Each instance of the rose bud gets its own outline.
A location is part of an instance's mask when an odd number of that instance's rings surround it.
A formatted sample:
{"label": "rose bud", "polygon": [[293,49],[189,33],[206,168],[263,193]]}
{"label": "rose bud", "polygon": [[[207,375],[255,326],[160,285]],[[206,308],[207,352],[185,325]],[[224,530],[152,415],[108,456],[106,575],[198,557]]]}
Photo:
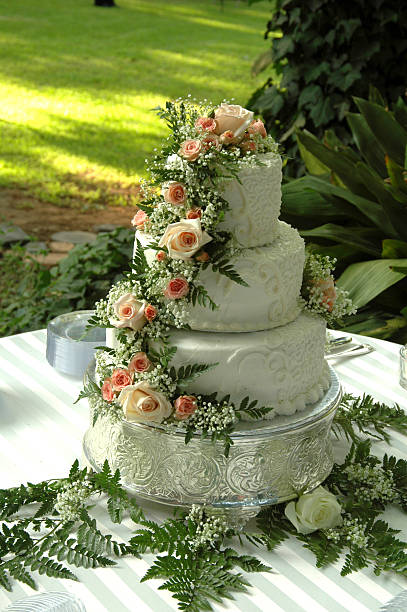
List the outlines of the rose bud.
{"label": "rose bud", "polygon": [[193,396],[179,396],[175,401],[174,405],[175,409],[175,413],[174,415],[177,420],[184,420],[188,418],[196,411],[197,407],[197,399]]}
{"label": "rose bud", "polygon": [[146,319],[150,322],[156,318],[157,314],[157,309],[153,306],[150,304],[148,304],[145,308],[144,315]]}
{"label": "rose bud", "polygon": [[191,209],[187,214],[187,219],[194,219],[201,218],[202,212],[200,208],[193,208],[195,209]]}
{"label": "rose bud", "polygon": [[132,358],[129,364],[129,372],[145,372],[150,369],[152,365],[145,352],[137,352]]}
{"label": "rose bud", "polygon": [[195,121],[195,126],[198,130],[206,132],[213,132],[215,131],[217,127],[217,123],[215,119],[206,117],[200,117]]}
{"label": "rose bud", "polygon": [[204,251],[203,252],[199,254],[199,255],[195,257],[196,260],[200,262],[205,262],[209,261],[210,257],[208,253]]}
{"label": "rose bud", "polygon": [[114,397],[114,391],[111,383],[111,379],[107,378],[104,382],[101,389],[102,395],[103,400],[109,402],[113,401]]}
{"label": "rose bud", "polygon": [[176,277],[178,278],[171,279],[168,284],[164,292],[165,297],[172,299],[179,299],[184,297],[188,294],[189,290],[189,285],[184,277]]}
{"label": "rose bud", "polygon": [[157,261],[161,262],[161,261],[165,260],[166,256],[166,255],[165,251],[159,251],[156,253],[156,257]]}
{"label": "rose bud", "polygon": [[140,210],[138,210],[131,221],[132,225],[137,227],[137,229],[141,230],[144,228],[144,224],[148,221],[148,217],[144,211]]}
{"label": "rose bud", "polygon": [[132,383],[133,376],[129,370],[120,368],[114,370],[112,374],[111,381],[113,389],[117,391],[121,391],[124,388]]}

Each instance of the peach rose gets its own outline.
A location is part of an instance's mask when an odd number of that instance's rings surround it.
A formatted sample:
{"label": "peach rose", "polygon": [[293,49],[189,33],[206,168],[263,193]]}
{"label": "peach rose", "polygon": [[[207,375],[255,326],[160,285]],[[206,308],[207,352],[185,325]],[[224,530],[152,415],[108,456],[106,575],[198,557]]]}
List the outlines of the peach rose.
{"label": "peach rose", "polygon": [[238,105],[234,105],[223,103],[215,110],[215,118],[217,122],[217,127],[215,131],[216,134],[220,135],[227,131],[232,131],[234,139],[242,136],[253,120],[253,112],[246,109]]}
{"label": "peach rose", "polygon": [[145,352],[137,352],[132,358],[128,366],[129,372],[145,372],[150,369],[152,365]]}
{"label": "peach rose", "polygon": [[156,260],[160,262],[166,259],[166,255],[165,251],[158,251],[156,254]]}
{"label": "peach rose", "polygon": [[109,402],[113,401],[114,397],[114,393],[113,388],[111,383],[111,379],[107,378],[103,383],[101,390],[103,400]]}
{"label": "peach rose", "polygon": [[111,385],[115,391],[120,391],[124,388],[132,383],[132,374],[129,370],[125,369],[118,368],[113,371],[111,378]]}
{"label": "peach rose", "polygon": [[180,205],[184,204],[187,198],[187,194],[186,187],[181,183],[174,181],[172,181],[164,185],[163,190],[163,196],[165,201],[170,203],[174,205]]}
{"label": "peach rose", "polygon": [[195,125],[195,127],[199,130],[206,132],[213,132],[216,130],[217,124],[216,120],[212,118],[206,117],[200,117],[196,120]]}
{"label": "peach rose", "polygon": [[214,134],[208,134],[203,138],[202,142],[202,146],[205,151],[209,150],[212,146],[213,147],[217,150],[221,150],[222,146],[218,136]]}
{"label": "peach rose", "polygon": [[137,300],[137,299],[133,294],[129,293],[124,295],[114,303],[113,307],[116,318],[112,318],[108,320],[114,327],[121,328],[129,328],[135,331],[140,330],[145,325],[147,321],[144,315],[145,304]]}
{"label": "peach rose", "polygon": [[172,299],[179,299],[184,297],[188,294],[189,290],[189,285],[184,277],[176,277],[178,278],[171,279],[168,284],[164,292],[165,297]]}
{"label": "peach rose", "polygon": [[195,219],[186,219],[179,222],[168,225],[164,234],[160,239],[158,246],[166,246],[170,257],[174,259],[181,259],[185,261],[189,259],[204,245],[213,239],[204,231],[202,231],[200,219]]}
{"label": "peach rose", "polygon": [[170,416],[173,410],[172,405],[162,393],[153,389],[147,381],[142,381],[133,385],[125,387],[121,392],[117,400],[122,407],[126,420],[133,422],[147,421],[159,423]]}
{"label": "peach rose", "polygon": [[176,399],[174,404],[175,410],[175,418],[178,420],[184,420],[188,418],[196,411],[197,407],[197,399],[193,396],[181,396]]}
{"label": "peach rose", "polygon": [[133,226],[137,227],[138,230],[142,230],[144,228],[144,224],[148,221],[148,217],[144,211],[140,210],[138,210],[136,214],[134,216],[131,222]]}
{"label": "peach rose", "polygon": [[253,135],[257,133],[261,135],[263,137],[261,138],[266,138],[267,134],[264,124],[260,119],[258,119],[254,121],[249,125],[248,130],[249,134],[253,134]]}
{"label": "peach rose", "polygon": [[319,280],[314,282],[313,285],[322,292],[322,299],[321,301],[328,311],[328,312],[332,312],[336,300],[337,294],[336,289],[334,283],[334,279],[331,277],[327,277],[329,278]]}
{"label": "peach rose", "polygon": [[179,150],[179,154],[183,157],[188,161],[195,161],[200,154],[202,149],[202,145],[201,141],[197,139],[189,140],[183,142]]}
{"label": "peach rose", "polygon": [[157,314],[157,309],[153,306],[150,304],[148,304],[145,308],[144,314],[145,314],[146,319],[150,322],[156,318]]}
{"label": "peach rose", "polygon": [[202,212],[200,208],[193,208],[195,209],[191,209],[187,214],[187,219],[194,219],[201,218]]}

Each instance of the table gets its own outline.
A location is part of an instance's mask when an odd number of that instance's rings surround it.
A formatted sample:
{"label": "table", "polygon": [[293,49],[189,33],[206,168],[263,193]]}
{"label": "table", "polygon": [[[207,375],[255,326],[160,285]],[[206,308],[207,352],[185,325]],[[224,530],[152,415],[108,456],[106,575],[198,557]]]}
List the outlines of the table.
{"label": "table", "polygon": [[[82,454],[82,437],[88,425],[88,412],[85,400],[72,406],[82,385],[81,381],[59,374],[49,366],[45,359],[46,330],[41,330],[0,339],[0,431],[1,489],[29,481],[37,482],[50,477],[65,477],[74,459]],[[245,545],[248,554],[256,554],[275,569],[273,573],[251,574],[249,578],[253,588],[246,594],[237,594],[235,601],[213,609],[249,612],[279,611],[336,612],[377,612],[381,605],[407,587],[407,579],[391,574],[377,577],[368,569],[344,578],[340,577],[336,566],[320,570],[315,567],[313,555],[303,548],[293,539],[283,543],[273,554]],[[123,558],[116,567],[91,570],[73,569],[81,582],[59,581],[43,576],[36,576],[40,591],[69,591],[82,599],[88,612],[169,612],[178,608],[168,591],[158,591],[159,581],[139,583],[154,555],[146,555],[143,559]],[[356,340],[369,341],[377,350],[362,357],[338,358],[331,362],[337,371],[345,390],[359,394],[365,390],[386,403],[396,402],[407,409],[407,392],[398,385],[398,363],[399,345],[374,339],[363,338],[353,335]],[[374,446],[378,453],[390,452],[399,457],[407,457],[407,437],[395,433],[392,437],[392,449],[381,443]],[[33,594],[32,589],[17,583],[12,593],[0,592],[0,609],[12,601]],[[133,525],[126,521],[121,525],[102,524],[116,538],[128,538]],[[166,517],[166,508],[157,504],[142,503],[146,513],[156,521]],[[400,528],[406,520],[397,510],[392,510],[393,525]],[[95,516],[102,516],[97,507]]]}

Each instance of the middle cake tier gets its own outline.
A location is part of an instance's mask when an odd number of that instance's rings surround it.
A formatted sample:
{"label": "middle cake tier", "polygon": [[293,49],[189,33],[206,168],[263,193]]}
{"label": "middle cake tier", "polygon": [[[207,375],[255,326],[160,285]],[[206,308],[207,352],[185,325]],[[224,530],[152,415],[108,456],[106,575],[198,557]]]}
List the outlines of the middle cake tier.
{"label": "middle cake tier", "polygon": [[[296,230],[286,223],[279,221],[277,237],[271,245],[244,249],[231,262],[237,272],[248,283],[248,287],[240,285],[209,267],[201,272],[197,281],[203,285],[211,298],[219,307],[214,310],[193,304],[188,305],[188,323],[192,329],[204,331],[231,332],[258,331],[284,325],[294,320],[300,311],[299,298],[303,275],[305,252],[304,242]],[[147,235],[138,232],[137,237],[143,246],[147,246],[149,240]],[[156,252],[146,250],[147,259],[153,258]]]}

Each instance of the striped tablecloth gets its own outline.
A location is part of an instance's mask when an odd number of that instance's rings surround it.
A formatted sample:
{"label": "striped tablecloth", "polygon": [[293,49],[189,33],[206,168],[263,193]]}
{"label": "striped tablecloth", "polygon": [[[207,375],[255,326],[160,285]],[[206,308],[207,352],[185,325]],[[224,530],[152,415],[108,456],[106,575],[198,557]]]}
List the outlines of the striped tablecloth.
{"label": "striped tablecloth", "polygon": [[[0,339],[0,487],[5,488],[25,482],[65,476],[75,458],[81,456],[82,437],[88,425],[88,414],[85,402],[72,406],[81,388],[81,381],[58,374],[45,361],[46,330],[42,330]],[[381,605],[407,587],[407,579],[388,574],[377,577],[369,569],[341,578],[336,566],[320,570],[315,567],[313,555],[294,540],[289,540],[272,553],[247,546],[246,552],[257,555],[274,569],[273,573],[251,574],[249,578],[253,586],[247,594],[237,594],[235,601],[225,604],[228,610],[248,612],[279,611],[336,612],[377,612]],[[36,577],[40,590],[69,591],[82,599],[88,612],[165,612],[178,609],[169,593],[157,590],[160,581],[139,582],[154,556],[150,555],[140,560],[131,558],[121,559],[117,567],[94,570],[74,570],[81,582],[59,581],[42,576]],[[398,385],[399,345],[368,339],[377,350],[368,356],[336,359],[333,363],[345,390],[356,393],[369,392],[379,400],[389,403],[397,402],[407,410],[407,392]],[[13,593],[0,592],[0,610],[12,601],[34,593],[28,586],[16,584]],[[118,526],[107,522],[101,525],[115,537],[128,539],[132,529],[130,521]],[[407,438],[394,433],[390,452],[400,457],[407,457]],[[157,520],[166,517],[166,508],[157,504],[142,504],[150,518]],[[400,528],[405,520],[397,510],[391,510],[393,523]],[[377,453],[389,452],[385,444],[376,444]],[[97,507],[96,516],[105,516]],[[226,609],[221,606],[213,606],[218,611]]]}

